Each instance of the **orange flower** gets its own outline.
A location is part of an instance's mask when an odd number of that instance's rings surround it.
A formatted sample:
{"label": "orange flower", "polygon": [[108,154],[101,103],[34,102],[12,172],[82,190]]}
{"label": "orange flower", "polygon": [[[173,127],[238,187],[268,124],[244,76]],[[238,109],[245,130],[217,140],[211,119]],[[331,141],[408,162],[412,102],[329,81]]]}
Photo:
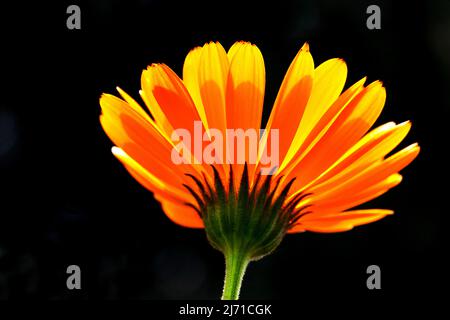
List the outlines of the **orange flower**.
{"label": "orange flower", "polygon": [[[391,155],[387,156],[406,136],[411,126],[410,121],[397,124],[390,122],[369,131],[380,114],[385,103],[386,93],[381,82],[377,81],[365,86],[365,77],[342,92],[346,80],[347,68],[343,59],[329,59],[315,68],[307,43],[301,48],[287,71],[266,126],[266,133],[279,128],[279,140],[275,143],[264,134],[258,146],[263,150],[278,149],[279,163],[272,178],[262,179],[259,171],[263,165],[260,161],[249,163],[249,150],[236,150],[245,154],[246,164],[240,163],[211,165],[194,161],[178,164],[173,163],[171,156],[176,144],[172,138],[175,129],[184,128],[193,133],[193,123],[201,121],[205,133],[214,128],[225,135],[227,127],[260,130],[265,87],[265,69],[262,55],[256,46],[246,42],[236,42],[227,53],[220,44],[211,42],[190,51],[185,60],[182,80],[165,64],[153,64],[142,72],[140,94],[148,109],[149,113],[118,87],[122,99],[108,94],[102,95],[100,102],[102,113],[100,120],[105,131],[117,147],[113,147],[113,153],[123,164],[134,178],[153,193],[170,219],[184,227],[201,228],[205,226],[208,203],[214,203],[213,212],[222,211],[220,201],[229,201],[254,189],[258,197],[262,197],[261,189],[266,186],[264,199],[271,205],[278,199],[282,202],[278,209],[278,215],[290,204],[292,208],[285,215],[282,234],[306,231],[325,232],[337,232],[349,230],[356,226],[373,222],[391,214],[392,210],[378,209],[351,209],[381,195],[401,182],[402,177],[398,172],[410,163],[418,154],[420,149],[417,144],[413,144]],[[224,252],[232,245],[224,238],[224,244],[212,244]],[[223,185],[224,198],[211,200]],[[227,217],[234,229],[239,222],[231,216]],[[190,150],[192,154],[182,155],[192,160],[196,151]],[[213,234],[207,229],[208,239],[213,242]],[[236,216],[247,215],[235,208]],[[245,179],[248,184],[245,191],[241,189]],[[251,254],[248,260],[255,260],[256,256]]]}

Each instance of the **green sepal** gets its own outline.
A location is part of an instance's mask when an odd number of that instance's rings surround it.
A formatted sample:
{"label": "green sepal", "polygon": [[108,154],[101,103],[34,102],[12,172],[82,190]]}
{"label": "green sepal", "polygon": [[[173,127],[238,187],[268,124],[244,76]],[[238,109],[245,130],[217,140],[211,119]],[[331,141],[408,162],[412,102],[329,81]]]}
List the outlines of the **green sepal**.
{"label": "green sepal", "polygon": [[288,230],[297,222],[300,217],[309,212],[303,212],[307,207],[296,208],[298,204],[308,195],[300,193],[288,199],[289,192],[294,180],[289,181],[280,191],[283,177],[279,177],[274,183],[271,175],[265,176],[257,175],[254,184],[250,184],[247,164],[245,163],[238,190],[236,190],[232,167],[230,165],[229,179],[225,185],[217,169],[212,166],[214,176],[213,185],[209,183],[204,174],[204,182],[192,175],[188,176],[194,180],[199,192],[195,192],[192,187],[184,185],[194,197],[196,204],[188,204],[195,209],[203,220],[207,237],[211,245],[226,256],[238,254],[244,256],[250,261],[258,260],[274,251],[281,242]]}

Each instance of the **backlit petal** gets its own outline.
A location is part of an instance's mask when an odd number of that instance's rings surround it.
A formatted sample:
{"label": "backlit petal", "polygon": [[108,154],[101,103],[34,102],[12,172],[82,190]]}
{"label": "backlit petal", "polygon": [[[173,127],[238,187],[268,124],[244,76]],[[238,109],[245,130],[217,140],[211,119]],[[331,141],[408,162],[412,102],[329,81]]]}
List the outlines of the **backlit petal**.
{"label": "backlit petal", "polygon": [[386,94],[380,82],[374,82],[357,95],[346,107],[339,115],[324,135],[305,156],[304,158],[299,161],[287,177],[287,181],[293,177],[298,177],[294,183],[293,190],[299,190],[314,179],[331,166],[356,143],[369,129],[378,117],[384,105]]}
{"label": "backlit petal", "polygon": [[195,228],[204,228],[203,222],[196,211],[192,208],[184,204],[180,204],[174,201],[168,200],[161,196],[155,196],[155,200],[156,199],[160,202],[163,210],[168,217],[174,222],[184,227]]}
{"label": "backlit petal", "polygon": [[398,185],[402,180],[402,176],[399,174],[393,174],[387,178],[367,188],[354,193],[349,193],[345,194],[340,197],[332,197],[332,198],[319,194],[316,196],[311,196],[310,202],[314,204],[313,210],[313,214],[317,216],[324,212],[327,212],[331,210],[336,210],[343,211],[352,208],[369,201],[382,195],[390,189]]}
{"label": "backlit petal", "polygon": [[309,46],[306,42],[296,56],[290,66],[283,81],[266,127],[266,134],[262,140],[262,148],[267,143],[266,148],[272,149],[270,138],[266,140],[268,131],[274,129],[279,129],[279,142],[278,146],[280,163],[283,160],[287,152],[296,133],[310,96],[313,83],[314,63],[311,55],[309,51]]}
{"label": "backlit petal", "polygon": [[172,151],[174,147],[173,143],[162,133],[153,121],[148,117],[144,117],[127,103],[120,99],[111,95],[102,95],[100,102],[102,109],[102,113],[100,121],[105,131],[112,141],[132,158],[154,175],[167,183],[175,185],[188,180],[184,173],[188,173],[200,176],[201,170],[208,170],[197,166],[192,166],[189,164],[176,164],[172,162]]}
{"label": "backlit petal", "polygon": [[393,214],[393,211],[381,209],[369,209],[365,210],[356,210],[344,212],[340,212],[332,213],[326,217],[314,218],[306,218],[300,223],[288,232],[293,233],[307,231],[327,233],[341,232],[351,230],[353,227],[370,223],[381,219],[389,215]]}
{"label": "backlit petal", "polygon": [[265,86],[265,74],[264,61],[261,53],[257,47],[249,43],[242,43],[232,56],[228,80],[226,101],[227,109],[227,128],[240,128],[245,130],[251,128],[256,130],[260,129]]}
{"label": "backlit petal", "polygon": [[370,166],[353,174],[349,174],[336,180],[327,181],[311,189],[311,192],[316,193],[322,197],[341,197],[348,193],[354,193],[378,183],[391,175],[400,171],[414,160],[417,156],[421,148],[417,144],[413,144],[396,153],[385,160],[381,160],[376,162]]}
{"label": "backlit petal", "polygon": [[[265,85],[265,71],[263,58],[261,53],[257,47],[249,43],[240,43],[231,48],[228,55],[231,59],[227,88],[226,104],[227,108],[227,129],[240,129],[243,135],[249,134],[250,138],[246,139],[244,148],[239,149],[235,139],[228,139],[228,146],[234,150],[230,159],[236,165],[233,172],[236,181],[240,181],[240,177],[243,170],[243,163],[237,162],[238,154],[244,154],[245,161],[248,165],[249,175],[252,179],[256,161],[258,157],[257,149],[259,138],[259,130],[261,126],[261,121],[264,95]],[[252,136],[254,148],[251,147],[251,143]]]}
{"label": "backlit petal", "polygon": [[227,81],[228,80],[229,64],[228,58],[226,52],[219,42],[215,43],[211,42],[204,45],[201,50],[201,54],[199,60],[199,64],[198,85],[200,94],[204,108],[209,128],[214,128],[225,132],[226,126],[226,106],[225,102]]}
{"label": "backlit petal", "polygon": [[196,108],[205,128],[209,128],[206,113],[203,104],[200,92],[199,81],[199,65],[202,48],[200,47],[196,47],[187,54],[183,67],[183,81],[191,96],[194,102]]}
{"label": "backlit petal", "polygon": [[335,181],[346,176],[349,177],[364,169],[376,161],[382,159],[398,145],[402,141],[409,131],[411,127],[411,122],[405,122],[398,125],[391,123],[386,124],[375,129],[370,132],[365,136],[328,169],[325,171],[316,179],[311,184],[311,190],[314,190],[314,185],[318,185],[326,180]]}
{"label": "backlit petal", "polygon": [[163,64],[153,64],[143,71],[141,81],[142,89],[141,94],[155,120],[156,124],[170,137],[174,129],[182,128],[193,132],[194,126],[194,121],[201,121],[196,108],[189,94],[182,81],[178,77],[170,68]]}
{"label": "backlit petal", "polygon": [[312,90],[302,118],[297,130],[291,146],[283,164],[281,165],[280,170],[291,160],[306,139],[308,135],[339,96],[344,86],[347,75],[347,68],[345,62],[341,59],[331,59],[321,64],[314,70]]}

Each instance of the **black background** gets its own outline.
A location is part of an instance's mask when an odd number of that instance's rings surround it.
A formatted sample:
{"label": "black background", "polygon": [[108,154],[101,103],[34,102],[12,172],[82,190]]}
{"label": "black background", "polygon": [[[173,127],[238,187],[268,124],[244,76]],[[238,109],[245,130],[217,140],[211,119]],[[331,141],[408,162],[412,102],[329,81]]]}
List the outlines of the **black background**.
{"label": "black background", "polygon": [[[390,121],[413,120],[413,129],[402,146],[418,141],[423,148],[419,158],[403,172],[405,179],[401,185],[371,203],[370,207],[393,208],[397,214],[379,222],[339,234],[306,233],[288,236],[273,255],[250,265],[241,294],[242,299],[293,299],[301,301],[311,297],[327,300],[345,297],[352,301],[379,298],[391,300],[400,296],[423,297],[432,295],[445,286],[447,265],[443,260],[448,253],[442,243],[444,239],[448,171],[446,154],[448,133],[450,68],[450,3],[446,1],[372,1],[274,1],[260,2],[136,1],[101,1],[0,5],[1,18],[0,183],[0,299],[217,299],[221,294],[224,267],[223,256],[208,245],[203,231],[182,228],[169,221],[151,195],[134,181],[109,151],[112,145],[100,127],[98,98],[102,92],[114,93],[117,84],[137,99],[141,72],[151,62],[165,62],[180,74],[184,57],[191,48],[211,40],[218,40],[227,48],[238,40],[248,40],[258,45],[264,55],[267,77],[265,107],[266,120],[285,72],[302,43],[308,40],[316,65],[331,57],[343,57],[349,68],[347,87],[367,74],[369,81],[381,79],[387,88],[387,103],[377,125]],[[69,291],[66,287],[66,267],[72,264],[80,265],[82,272],[82,291]],[[380,265],[382,274],[382,291],[369,291],[366,287],[366,267],[372,264]],[[371,4],[380,5],[382,17],[382,30],[368,30],[366,8]],[[81,30],[67,30],[66,9],[71,3],[81,6]]]}

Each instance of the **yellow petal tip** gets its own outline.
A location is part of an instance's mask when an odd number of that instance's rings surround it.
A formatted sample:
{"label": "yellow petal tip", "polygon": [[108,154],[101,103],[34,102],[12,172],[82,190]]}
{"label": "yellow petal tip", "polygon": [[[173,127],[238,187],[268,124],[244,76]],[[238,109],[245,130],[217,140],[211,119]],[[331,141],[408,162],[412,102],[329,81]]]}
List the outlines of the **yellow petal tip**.
{"label": "yellow petal tip", "polygon": [[304,52],[309,52],[310,50],[310,48],[308,42],[305,42],[302,47],[301,50],[306,51]]}

